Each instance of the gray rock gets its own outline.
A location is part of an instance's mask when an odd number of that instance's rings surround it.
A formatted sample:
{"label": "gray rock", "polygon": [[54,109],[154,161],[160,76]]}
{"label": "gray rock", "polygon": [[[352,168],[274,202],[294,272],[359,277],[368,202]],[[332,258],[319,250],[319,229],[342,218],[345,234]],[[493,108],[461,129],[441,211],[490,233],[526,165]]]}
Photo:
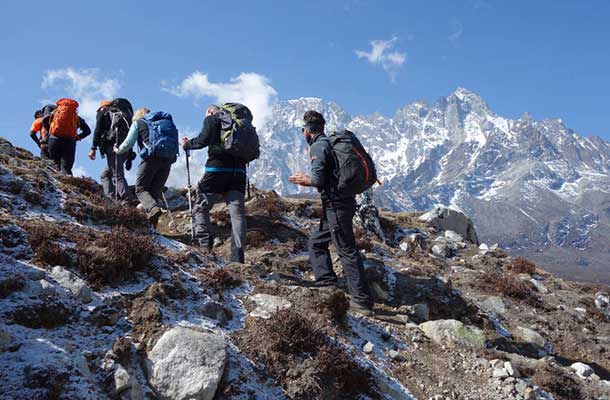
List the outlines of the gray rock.
{"label": "gray rock", "polygon": [[214,301],[208,301],[201,306],[200,309],[201,314],[211,319],[218,321],[220,325],[226,324],[230,317],[228,312],[222,304],[218,302]]}
{"label": "gray rock", "polygon": [[594,374],[594,370],[588,365],[581,362],[576,362],[571,365],[570,368],[574,370],[579,377],[584,379]]}
{"label": "gray rock", "polygon": [[513,366],[511,362],[507,361],[505,361],[503,365],[504,368],[511,377],[519,377],[520,375],[518,370]]}
{"label": "gray rock", "polygon": [[533,344],[543,349],[546,347],[546,340],[537,332],[531,329],[523,327],[517,327],[513,333],[515,340],[525,343]]}
{"label": "gray rock", "polygon": [[419,217],[419,220],[425,222],[439,231],[445,231],[450,230],[462,236],[466,240],[477,245],[479,243],[477,235],[472,221],[462,213],[456,210],[444,207],[438,207]]}
{"label": "gray rock", "polygon": [[148,355],[146,365],[148,377],[150,384],[163,399],[174,400],[212,400],[222,377],[227,358],[226,343],[221,336],[210,333],[197,331],[182,327],[175,327],[163,334]]}
{"label": "gray rock", "polygon": [[282,310],[288,309],[292,307],[292,303],[282,297],[259,293],[248,297],[248,299],[255,303],[256,307],[251,313],[250,311],[250,316],[259,318],[270,319],[272,314],[277,311]]}
{"label": "gray rock", "polygon": [[24,290],[28,296],[38,296],[51,297],[56,295],[56,291],[55,287],[51,283],[44,279],[42,279],[37,281],[33,280],[28,281]]}
{"label": "gray rock", "polygon": [[114,391],[116,395],[131,387],[131,381],[130,383],[131,378],[128,372],[123,367],[119,365],[117,369],[115,370],[114,375]]}
{"label": "gray rock", "polygon": [[433,245],[431,249],[431,253],[437,257],[442,258],[449,258],[455,255],[455,249],[450,245],[446,243],[437,243]]}
{"label": "gray rock", "polygon": [[91,302],[92,298],[92,293],[90,289],[83,280],[71,272],[60,266],[54,266],[51,272],[51,275],[60,285],[68,290],[79,299],[85,303]]}
{"label": "gray rock", "polygon": [[451,230],[446,230],[444,233],[444,237],[448,240],[452,242],[461,242],[464,240],[462,235],[459,234]]}
{"label": "gray rock", "polygon": [[544,294],[548,294],[549,292],[548,288],[541,282],[538,280],[532,278],[528,280],[532,283],[539,293]]}
{"label": "gray rock", "polygon": [[420,329],[432,340],[436,343],[441,345],[445,345],[449,347],[462,346],[481,348],[485,347],[485,334],[479,329],[472,326],[465,326],[462,322],[455,320],[436,320],[425,322],[419,325]]}
{"label": "gray rock", "polygon": [[368,354],[373,352],[375,346],[372,342],[368,341],[367,342],[363,347],[363,352]]}
{"label": "gray rock", "polygon": [[599,311],[604,315],[606,319],[610,320],[610,296],[608,292],[605,292],[601,291],[596,293],[595,298],[595,304]]}
{"label": "gray rock", "polygon": [[9,333],[0,328],[0,351],[4,351],[11,344],[12,340],[12,339]]}
{"label": "gray rock", "polygon": [[418,303],[413,306],[414,315],[417,320],[420,321],[427,321],[429,318],[429,314],[430,310],[428,305],[425,303]]}
{"label": "gray rock", "polygon": [[493,371],[493,377],[496,378],[506,378],[510,376],[509,373],[505,368],[501,367],[499,368],[495,368]]}
{"label": "gray rock", "polygon": [[398,351],[394,350],[390,350],[389,353],[390,358],[392,359],[396,359],[400,357],[400,353]]}
{"label": "gray rock", "polygon": [[495,296],[489,296],[479,304],[480,308],[484,311],[488,313],[500,314],[504,314],[506,311],[506,306],[502,298]]}

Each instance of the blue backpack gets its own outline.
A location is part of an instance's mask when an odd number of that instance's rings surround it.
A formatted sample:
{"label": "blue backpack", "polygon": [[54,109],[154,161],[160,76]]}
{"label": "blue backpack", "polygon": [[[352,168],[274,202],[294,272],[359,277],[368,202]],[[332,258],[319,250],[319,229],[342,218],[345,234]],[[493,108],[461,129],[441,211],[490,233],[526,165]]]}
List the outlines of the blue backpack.
{"label": "blue backpack", "polygon": [[144,144],[139,153],[140,157],[145,160],[151,157],[172,159],[172,163],[176,161],[179,149],[178,131],[173,121],[171,114],[164,112],[150,112],[141,119],[147,125],[149,134],[148,140],[148,144]]}

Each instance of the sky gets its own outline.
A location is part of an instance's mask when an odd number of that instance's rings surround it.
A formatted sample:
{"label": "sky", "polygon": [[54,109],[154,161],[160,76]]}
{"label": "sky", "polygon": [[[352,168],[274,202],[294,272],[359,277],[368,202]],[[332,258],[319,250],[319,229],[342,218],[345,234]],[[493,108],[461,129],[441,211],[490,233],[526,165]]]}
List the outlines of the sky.
{"label": "sky", "polygon": [[[303,97],[317,97],[336,102],[351,115],[379,112],[388,116],[407,104],[420,99],[432,102],[462,86],[480,94],[497,114],[514,119],[527,112],[537,119],[558,118],[579,134],[610,139],[610,50],[610,1],[503,1],[481,0],[441,1],[367,1],[363,0],[253,1],[147,1],[145,6],[138,2],[106,0],[102,2],[64,1],[50,8],[48,1],[12,2],[0,12],[0,111],[0,135],[36,153],[37,149],[28,136],[35,108],[61,97],[73,97],[81,103],[80,114],[93,124],[98,101],[111,97],[128,97],[136,108],[143,107],[170,112],[184,136],[194,136],[201,128],[204,107],[209,103],[230,100],[244,102],[250,106],[260,127],[274,101]],[[98,177],[102,163],[87,160],[91,137],[79,144],[75,173]]]}

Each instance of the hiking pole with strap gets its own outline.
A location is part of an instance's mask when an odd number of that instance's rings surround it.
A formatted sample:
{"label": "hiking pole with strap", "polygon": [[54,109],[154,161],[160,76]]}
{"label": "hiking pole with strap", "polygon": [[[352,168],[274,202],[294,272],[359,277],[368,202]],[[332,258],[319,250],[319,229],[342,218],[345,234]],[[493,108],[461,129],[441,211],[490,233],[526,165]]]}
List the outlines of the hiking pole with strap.
{"label": "hiking pole with strap", "polygon": [[190,221],[191,231],[191,238],[194,243],[195,237],[194,226],[193,221],[193,217],[192,204],[191,193],[192,189],[190,175],[190,167],[189,163],[190,151],[185,149],[186,160],[187,178],[187,192],[189,208]]}
{"label": "hiking pole with strap", "polygon": [[[118,159],[120,155],[113,150],[114,154],[115,162],[115,169],[114,173],[115,183],[114,181],[115,187],[115,200],[118,201],[119,199],[118,178],[118,167],[119,163]],[[118,136],[118,132],[116,132],[115,138],[115,146],[117,150],[119,146],[118,140],[119,140]]]}

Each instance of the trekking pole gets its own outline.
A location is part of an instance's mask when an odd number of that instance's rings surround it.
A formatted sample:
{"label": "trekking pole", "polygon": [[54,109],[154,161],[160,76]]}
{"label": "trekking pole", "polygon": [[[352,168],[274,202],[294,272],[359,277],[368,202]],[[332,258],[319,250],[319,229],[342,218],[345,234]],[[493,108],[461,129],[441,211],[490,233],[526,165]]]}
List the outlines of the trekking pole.
{"label": "trekking pole", "polygon": [[[118,183],[118,163],[119,165],[118,158],[119,157],[118,153],[114,152],[114,149],[113,149],[115,161],[115,169],[114,173],[115,183],[114,181],[115,187],[115,199],[117,202],[119,198]],[[119,137],[118,132],[116,132],[115,139],[115,146],[118,150],[119,145],[118,140],[119,140],[118,135]]]}
{"label": "trekking pole", "polygon": [[189,210],[192,241],[194,242],[195,236],[193,220],[192,202],[191,195],[192,188],[191,184],[190,173],[190,168],[189,161],[190,151],[185,149],[186,160],[187,178],[187,190]]}
{"label": "trekking pole", "polygon": [[161,193],[161,194],[167,210],[170,216],[171,223],[172,227],[176,227],[174,219],[164,192]]}

